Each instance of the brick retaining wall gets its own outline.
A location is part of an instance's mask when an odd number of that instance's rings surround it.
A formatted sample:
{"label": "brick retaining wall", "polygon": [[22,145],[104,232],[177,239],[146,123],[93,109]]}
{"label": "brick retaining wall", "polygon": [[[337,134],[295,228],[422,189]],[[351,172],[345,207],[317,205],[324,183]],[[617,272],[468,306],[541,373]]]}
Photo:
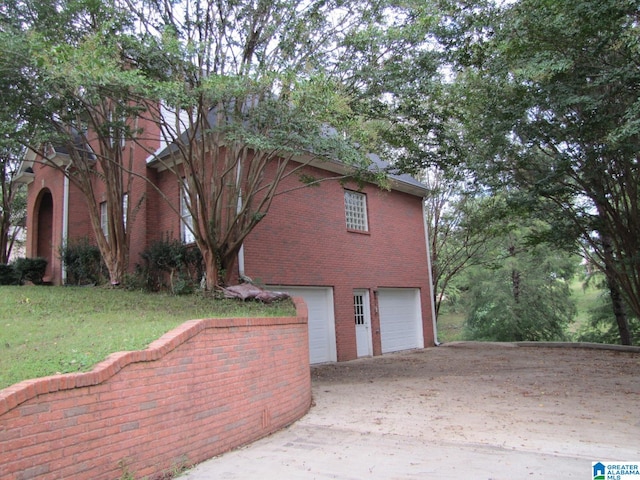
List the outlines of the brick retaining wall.
{"label": "brick retaining wall", "polygon": [[306,305],[296,298],[297,318],[241,318],[196,320],[187,322],[154,342],[146,350],[115,353],[87,373],[66,374],[25,381],[0,391],[0,478],[19,480],[34,479],[115,480],[128,472],[136,478],[157,478],[177,467],[196,463],[274,432],[302,417],[310,408],[311,398]]}

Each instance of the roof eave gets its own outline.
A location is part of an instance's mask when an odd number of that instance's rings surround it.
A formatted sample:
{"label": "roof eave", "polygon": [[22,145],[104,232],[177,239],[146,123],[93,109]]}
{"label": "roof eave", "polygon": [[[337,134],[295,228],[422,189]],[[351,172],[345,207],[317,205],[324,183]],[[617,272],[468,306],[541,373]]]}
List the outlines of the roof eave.
{"label": "roof eave", "polygon": [[[423,198],[427,196],[427,188],[423,186],[411,184],[403,180],[396,175],[387,173],[387,177],[391,190],[399,191]],[[307,161],[308,164],[314,167],[335,173],[347,175],[353,172],[354,168],[338,161],[322,159],[312,159]]]}
{"label": "roof eave", "polygon": [[[308,157],[295,159],[294,161],[314,167],[323,170],[341,175],[348,175],[354,172],[354,168],[339,161]],[[427,191],[426,187],[409,183],[392,174],[387,174],[389,185],[392,190],[399,191],[422,198],[427,197]],[[171,154],[161,157],[154,155],[147,159],[147,167],[156,169],[159,172],[167,170],[182,163],[182,159],[178,156],[171,162]]]}

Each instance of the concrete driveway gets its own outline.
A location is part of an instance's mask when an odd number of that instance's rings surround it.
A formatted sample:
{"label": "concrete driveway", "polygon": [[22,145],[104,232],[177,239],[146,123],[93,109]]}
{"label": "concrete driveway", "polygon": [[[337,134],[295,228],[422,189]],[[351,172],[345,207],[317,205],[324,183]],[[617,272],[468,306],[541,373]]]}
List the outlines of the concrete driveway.
{"label": "concrete driveway", "polygon": [[640,350],[624,351],[584,348],[557,348],[480,343],[452,343],[440,347],[316,367],[312,368],[314,406],[306,416],[286,429],[252,444],[204,462],[181,476],[182,480],[267,479],[381,479],[538,479],[592,478],[592,461],[640,462]]}

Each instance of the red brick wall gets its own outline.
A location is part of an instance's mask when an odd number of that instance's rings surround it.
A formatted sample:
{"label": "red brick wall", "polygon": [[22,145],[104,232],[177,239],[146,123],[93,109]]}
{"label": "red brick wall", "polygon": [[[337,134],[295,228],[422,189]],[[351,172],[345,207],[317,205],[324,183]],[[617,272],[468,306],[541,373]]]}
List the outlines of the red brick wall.
{"label": "red brick wall", "polygon": [[[153,190],[143,178],[148,172],[145,159],[149,156],[147,151],[131,141],[122,150],[124,165],[131,165],[132,175],[124,172],[122,176],[123,186],[123,193],[128,194],[128,202],[129,214],[127,226],[127,231],[129,235],[129,245],[130,251],[128,271],[134,271],[136,265],[142,262],[140,254],[147,246],[146,242],[148,214],[148,201],[149,191]],[[106,200],[107,185],[101,181],[95,181],[94,185],[96,202],[100,203]]]}
{"label": "red brick wall", "polygon": [[[302,188],[296,174],[282,182],[279,190],[288,192],[276,198],[266,216],[245,241],[245,274],[257,281],[271,285],[320,286],[332,287],[334,296],[337,346],[337,358],[341,361],[357,358],[352,299],[353,289],[366,289],[370,293],[374,355],[382,352],[375,291],[380,287],[419,288],[422,311],[424,346],[432,346],[434,341],[430,288],[422,201],[420,197],[397,191],[383,191],[372,185],[365,185],[362,191],[367,195],[369,232],[365,233],[348,231],[345,223],[344,186],[335,180],[322,183],[318,186]],[[143,199],[131,232],[130,270],[141,261],[140,254],[151,242],[165,238],[180,239],[180,217],[152,187],[136,183],[136,192]],[[139,165],[175,206],[179,210],[179,186],[173,174],[149,169]],[[304,172],[318,178],[332,174],[309,166]],[[57,220],[57,197],[54,190],[54,216]],[[357,185],[346,186],[358,190]]]}
{"label": "red brick wall", "polygon": [[[60,278],[61,272],[61,266],[58,252],[62,241],[63,193],[63,174],[50,167],[45,167],[41,164],[34,162],[33,169],[37,178],[28,186],[27,209],[28,214],[27,223],[27,234],[26,257],[35,257],[42,254],[38,247],[42,250],[43,241],[50,244],[48,263],[44,280],[56,282]],[[46,238],[41,238],[38,231],[40,202],[47,193],[51,194],[53,202],[53,220],[50,231],[42,232]]]}
{"label": "red brick wall", "polygon": [[[432,346],[434,341],[424,221],[421,198],[398,191],[384,191],[372,185],[366,185],[361,191],[367,195],[369,233],[357,233],[346,229],[343,185],[336,181],[328,181],[316,186],[297,189],[275,199],[267,215],[245,241],[245,272],[249,277],[269,285],[312,286],[332,286],[334,295],[337,350],[338,361],[357,358],[353,305],[353,289],[366,289],[370,290],[374,354],[381,354],[381,342],[375,290],[386,287],[408,287],[420,289],[425,346]],[[301,185],[296,178],[290,178],[282,186],[282,190]],[[311,171],[317,178],[326,175],[321,170]],[[357,191],[355,184],[346,186]]]}
{"label": "red brick wall", "polygon": [[0,478],[13,480],[66,478],[94,480],[121,478],[125,469],[137,478],[158,476],[178,465],[196,463],[269,434],[297,420],[307,412],[311,399],[306,306],[297,300],[298,315],[294,318],[207,319],[187,322],[150,345],[145,351],[115,353],[90,372],[60,375],[22,382],[0,391]]}
{"label": "red brick wall", "polygon": [[[146,203],[147,209],[146,239],[147,245],[160,240],[180,240],[181,236],[181,230],[179,211],[180,213],[180,188],[178,180],[174,174],[169,172],[157,172],[155,169],[149,168],[146,173],[164,194],[164,198],[155,189],[149,188],[146,193],[148,199]],[[175,210],[175,211],[170,208],[168,201]]]}

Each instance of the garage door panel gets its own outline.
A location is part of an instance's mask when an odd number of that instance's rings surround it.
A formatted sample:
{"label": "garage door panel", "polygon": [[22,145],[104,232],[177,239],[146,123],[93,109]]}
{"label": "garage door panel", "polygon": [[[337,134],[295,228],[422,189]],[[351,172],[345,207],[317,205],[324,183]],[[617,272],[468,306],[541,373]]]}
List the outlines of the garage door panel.
{"label": "garage door panel", "polygon": [[423,347],[419,289],[407,288],[405,289],[379,289],[378,294],[382,353],[386,353]]}
{"label": "garage door panel", "polygon": [[270,287],[271,290],[284,291],[290,295],[303,298],[307,305],[308,313],[309,350],[310,362],[312,364],[322,363],[336,361],[336,355],[335,324],[333,312],[333,294],[331,288],[294,287],[280,286],[278,287]]}

